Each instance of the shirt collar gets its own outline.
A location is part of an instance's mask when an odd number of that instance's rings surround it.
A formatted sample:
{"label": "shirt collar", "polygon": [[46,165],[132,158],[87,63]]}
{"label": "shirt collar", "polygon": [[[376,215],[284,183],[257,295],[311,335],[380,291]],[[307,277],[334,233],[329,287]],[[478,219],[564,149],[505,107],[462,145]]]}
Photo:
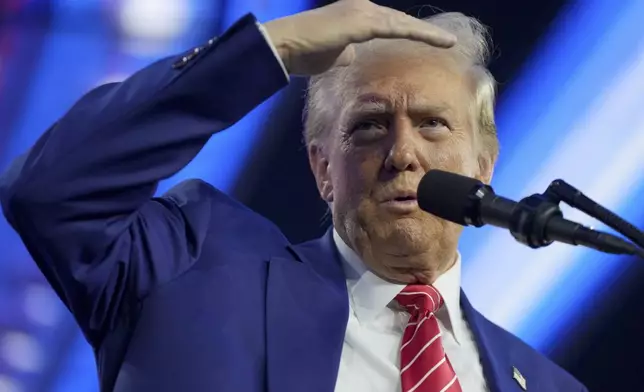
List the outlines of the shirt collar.
{"label": "shirt collar", "polygon": [[[368,269],[357,254],[348,246],[334,228],[333,237],[336,246],[341,256],[343,267],[345,274],[352,309],[359,323],[367,323],[371,321],[390,304],[406,285],[391,283],[379,277]],[[446,307],[437,313],[437,317],[442,320],[446,328],[453,334],[456,341],[460,342],[464,336],[464,323],[460,306],[461,255],[457,252],[457,259],[454,265],[447,271],[437,278],[433,285],[443,298]]]}

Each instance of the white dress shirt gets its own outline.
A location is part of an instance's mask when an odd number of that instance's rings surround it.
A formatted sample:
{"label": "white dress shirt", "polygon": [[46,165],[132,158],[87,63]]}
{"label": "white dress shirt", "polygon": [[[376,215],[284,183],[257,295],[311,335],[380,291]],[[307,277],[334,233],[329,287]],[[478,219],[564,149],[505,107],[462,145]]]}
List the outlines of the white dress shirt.
{"label": "white dress shirt", "polygon": [[256,21],[256,25],[259,30],[269,46],[273,53],[273,54],[280,65],[284,74],[286,79],[290,81],[290,76],[281,57],[280,57],[278,52],[271,39],[265,27],[260,23]]}
{"label": "white dress shirt", "polygon": [[[399,350],[404,329],[409,318],[409,314],[397,306],[393,298],[406,286],[388,282],[368,271],[356,253],[346,245],[334,229],[333,237],[341,256],[347,281],[350,310],[335,392],[394,392],[401,391]],[[477,347],[468,325],[462,314],[460,306],[460,275],[461,261],[459,256],[454,266],[438,278],[433,285],[443,297],[445,305],[436,315],[442,334],[442,342],[446,353],[455,371],[464,392],[488,392]]]}

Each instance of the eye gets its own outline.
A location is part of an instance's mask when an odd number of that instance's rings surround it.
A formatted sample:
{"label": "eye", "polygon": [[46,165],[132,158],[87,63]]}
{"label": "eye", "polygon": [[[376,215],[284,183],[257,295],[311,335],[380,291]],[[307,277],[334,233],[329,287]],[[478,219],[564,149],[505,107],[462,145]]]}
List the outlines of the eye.
{"label": "eye", "polygon": [[351,132],[361,131],[365,131],[377,129],[386,129],[388,126],[381,121],[373,119],[366,120],[362,120],[357,122],[351,126]]}
{"label": "eye", "polygon": [[449,128],[449,124],[448,123],[445,119],[438,117],[433,117],[424,120],[421,125],[424,128],[440,128],[445,127]]}

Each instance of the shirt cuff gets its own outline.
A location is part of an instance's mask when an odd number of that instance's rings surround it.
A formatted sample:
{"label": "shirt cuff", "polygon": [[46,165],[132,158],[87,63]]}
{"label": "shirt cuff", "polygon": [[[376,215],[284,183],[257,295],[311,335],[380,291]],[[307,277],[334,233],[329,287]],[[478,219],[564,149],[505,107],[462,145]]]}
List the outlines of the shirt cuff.
{"label": "shirt cuff", "polygon": [[257,27],[271,49],[274,55],[281,67],[287,80],[290,81],[290,77],[286,68],[277,50],[273,44],[266,30],[262,24],[258,22],[256,22]]}

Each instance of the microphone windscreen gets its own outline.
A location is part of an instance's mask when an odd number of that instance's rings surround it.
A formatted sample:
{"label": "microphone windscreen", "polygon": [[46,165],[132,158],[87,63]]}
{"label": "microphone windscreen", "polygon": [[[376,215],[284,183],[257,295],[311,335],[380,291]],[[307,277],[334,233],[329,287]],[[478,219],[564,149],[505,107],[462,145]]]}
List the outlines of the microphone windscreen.
{"label": "microphone windscreen", "polygon": [[466,219],[466,213],[471,202],[468,198],[475,193],[477,189],[484,185],[482,182],[476,179],[449,172],[438,170],[430,170],[424,176],[420,182],[418,188],[417,195],[419,206],[422,210],[441,218],[462,225],[467,225]]}

